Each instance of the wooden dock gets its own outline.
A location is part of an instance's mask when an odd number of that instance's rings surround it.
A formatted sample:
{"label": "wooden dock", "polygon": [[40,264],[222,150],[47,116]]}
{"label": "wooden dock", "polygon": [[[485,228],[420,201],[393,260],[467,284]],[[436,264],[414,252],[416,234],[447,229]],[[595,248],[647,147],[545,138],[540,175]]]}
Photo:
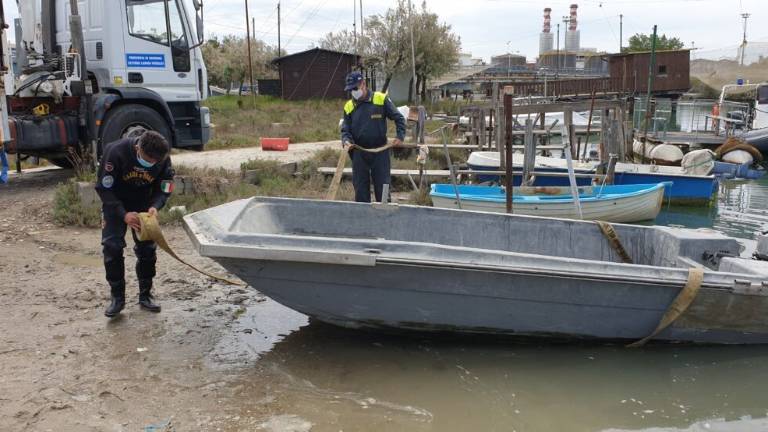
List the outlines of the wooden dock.
{"label": "wooden dock", "polygon": [[[450,170],[425,170],[421,174],[429,178],[449,178],[451,174]],[[506,171],[484,171],[468,170],[456,170],[455,173],[465,175],[504,175]],[[421,175],[419,170],[397,169],[391,169],[391,176],[413,177]],[[534,171],[530,175],[545,177],[567,177],[567,173],[555,172],[538,172]],[[335,175],[336,167],[319,167],[317,170],[318,173],[326,175]],[[602,178],[602,175],[578,173],[574,175],[578,178]],[[352,176],[352,168],[346,168],[342,171],[344,176]],[[523,170],[514,170],[512,175],[523,175]]]}

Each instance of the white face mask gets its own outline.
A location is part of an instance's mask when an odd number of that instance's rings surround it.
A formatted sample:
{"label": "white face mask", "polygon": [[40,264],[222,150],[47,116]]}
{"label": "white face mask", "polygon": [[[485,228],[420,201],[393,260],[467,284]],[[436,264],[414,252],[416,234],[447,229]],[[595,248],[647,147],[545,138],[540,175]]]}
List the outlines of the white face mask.
{"label": "white face mask", "polygon": [[360,89],[356,89],[351,92],[351,96],[356,100],[359,100],[363,95],[363,91]]}

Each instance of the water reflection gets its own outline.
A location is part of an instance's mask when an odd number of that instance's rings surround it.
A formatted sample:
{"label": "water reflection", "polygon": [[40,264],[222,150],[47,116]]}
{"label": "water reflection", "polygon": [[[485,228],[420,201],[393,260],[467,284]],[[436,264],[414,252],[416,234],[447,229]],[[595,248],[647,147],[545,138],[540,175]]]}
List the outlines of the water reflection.
{"label": "water reflection", "polygon": [[277,391],[291,402],[291,413],[313,422],[318,430],[427,430],[431,431],[496,430],[549,430],[594,431],[612,428],[635,429],[653,426],[685,427],[699,420],[720,418],[732,420],[746,416],[763,417],[768,409],[768,347],[705,347],[659,346],[643,350],[632,350],[619,346],[585,345],[521,345],[492,339],[428,338],[393,336],[347,330],[313,322],[276,343],[269,352],[263,353],[254,374],[271,374],[283,384]]}
{"label": "water reflection", "polygon": [[717,199],[713,205],[708,207],[680,206],[668,206],[664,208],[655,223],[661,225],[695,228],[711,228],[741,240],[745,247],[744,255],[751,255],[755,247],[754,237],[756,232],[768,229],[768,178],[759,180],[743,181],[728,180],[720,183]]}

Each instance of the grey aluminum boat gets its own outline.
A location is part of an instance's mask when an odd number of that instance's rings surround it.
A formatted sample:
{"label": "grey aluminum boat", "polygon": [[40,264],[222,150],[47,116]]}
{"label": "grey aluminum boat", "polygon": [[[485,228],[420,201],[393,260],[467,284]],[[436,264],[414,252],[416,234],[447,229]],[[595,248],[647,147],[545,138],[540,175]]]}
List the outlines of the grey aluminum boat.
{"label": "grey aluminum boat", "polygon": [[614,225],[615,230],[635,264],[622,264],[618,254],[594,222],[408,206],[258,197],[225,204],[184,217],[185,225],[201,255],[210,257],[269,297],[318,320],[346,327],[498,334],[524,336],[635,340],[650,335],[689,279],[689,268],[705,268],[703,280],[690,307],[654,339],[708,343],[768,343],[768,262],[739,258],[740,243],[716,232],[653,226]]}

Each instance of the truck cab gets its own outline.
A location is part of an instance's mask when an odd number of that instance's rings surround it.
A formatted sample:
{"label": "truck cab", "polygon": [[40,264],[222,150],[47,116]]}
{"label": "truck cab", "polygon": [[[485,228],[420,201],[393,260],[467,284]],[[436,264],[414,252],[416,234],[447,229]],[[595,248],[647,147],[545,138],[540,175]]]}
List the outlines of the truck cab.
{"label": "truck cab", "polygon": [[[73,123],[67,116],[77,103],[69,99],[82,97],[91,92],[93,96],[92,111],[99,154],[103,145],[126,136],[138,128],[156,130],[165,136],[174,147],[201,150],[210,137],[210,116],[207,108],[200,105],[207,96],[207,74],[200,46],[202,42],[202,4],[200,0],[193,0],[196,9],[188,13],[184,0],[78,0],[78,13],[81,17],[84,52],[88,74],[81,79],[90,81],[91,87],[82,92],[64,83],[64,95],[53,94],[42,94],[51,97],[49,114],[63,120],[68,135],[55,134],[46,142],[40,142],[43,134],[32,133],[27,120],[42,122],[46,116],[30,119],[27,115],[33,106],[39,106],[40,94],[21,93],[13,96],[18,99],[11,103],[11,134],[16,138],[10,149],[19,153],[39,155],[54,160],[62,155],[75,138],[81,142],[83,121],[78,121],[80,131],[69,133]],[[60,57],[59,63],[77,73],[77,68],[72,66],[73,32],[70,26],[70,0],[21,0],[19,4],[21,18],[16,35],[29,50],[16,53],[29,59],[41,58],[33,54],[42,46],[45,58]],[[61,129],[61,121],[46,125],[54,129]],[[27,142],[26,136],[34,136],[35,143]],[[22,85],[23,74],[17,86]]]}

